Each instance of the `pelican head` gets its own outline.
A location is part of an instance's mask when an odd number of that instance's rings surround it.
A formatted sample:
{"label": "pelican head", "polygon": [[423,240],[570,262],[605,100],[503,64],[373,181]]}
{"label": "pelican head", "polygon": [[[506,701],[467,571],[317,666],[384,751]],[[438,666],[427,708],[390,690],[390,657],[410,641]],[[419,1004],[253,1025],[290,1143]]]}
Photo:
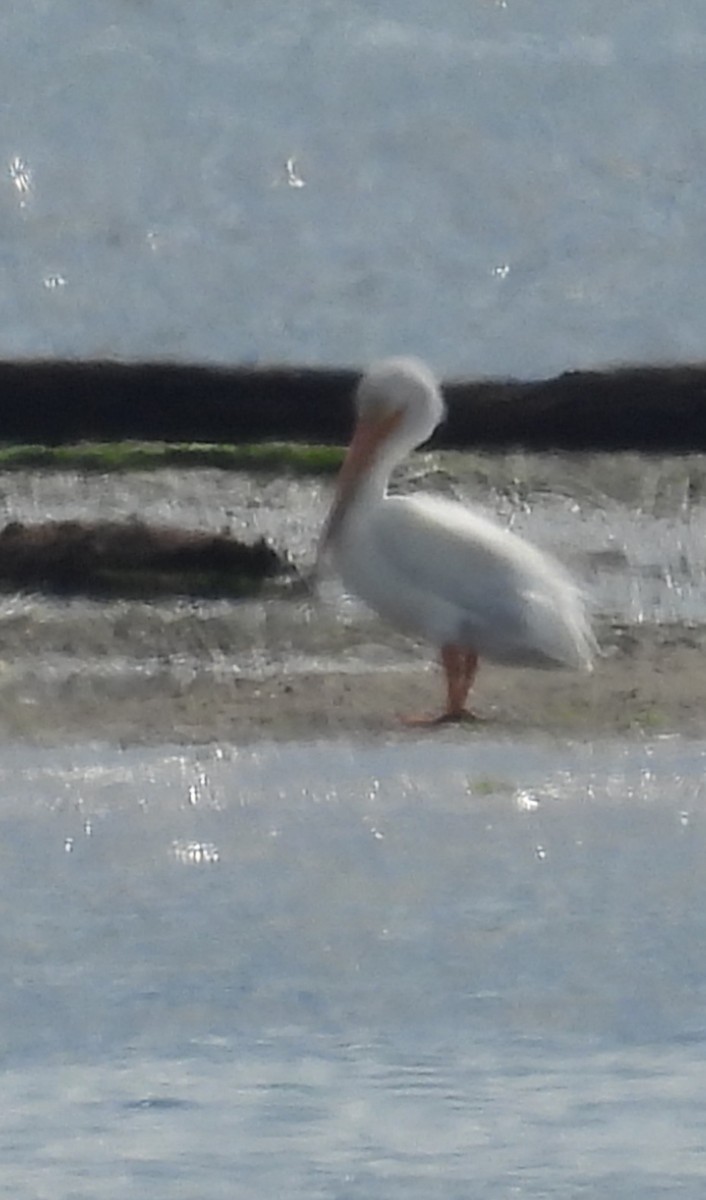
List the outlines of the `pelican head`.
{"label": "pelican head", "polygon": [[386,426],[390,423],[397,434],[395,441],[400,444],[399,452],[400,456],[429,438],[444,415],[444,405],[436,379],[430,369],[420,360],[412,358],[391,358],[371,367],[361,380],[356,391],[355,404],[359,427],[361,422],[375,424],[380,430],[382,442],[393,431]]}
{"label": "pelican head", "polygon": [[391,470],[409,451],[428,439],[443,417],[445,409],[440,390],[434,375],[425,364],[415,358],[391,358],[371,367],[358,384],[354,400],[357,417],[355,431],[338,478],[336,494],[322,537],[322,549],[334,539],[348,511],[365,486],[373,492],[384,491]]}

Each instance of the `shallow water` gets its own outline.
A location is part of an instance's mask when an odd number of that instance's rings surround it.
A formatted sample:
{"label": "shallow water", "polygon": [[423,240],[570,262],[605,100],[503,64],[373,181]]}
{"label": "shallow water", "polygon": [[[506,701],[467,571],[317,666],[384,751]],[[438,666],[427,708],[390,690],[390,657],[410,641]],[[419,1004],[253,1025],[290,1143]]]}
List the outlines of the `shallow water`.
{"label": "shallow water", "polygon": [[0,1041],[4,1063],[0,1131],[4,1186],[13,1197],[153,1197],[283,1194],[294,1197],[461,1197],[471,1192],[496,1197],[701,1195],[706,1153],[701,1135],[706,1056],[703,1052],[706,919],[701,901],[706,832],[706,744],[675,739],[635,744],[514,743],[510,740],[366,747],[338,744],[118,752],[102,745],[41,752],[6,746],[0,770],[0,904],[7,912],[0,936]]}

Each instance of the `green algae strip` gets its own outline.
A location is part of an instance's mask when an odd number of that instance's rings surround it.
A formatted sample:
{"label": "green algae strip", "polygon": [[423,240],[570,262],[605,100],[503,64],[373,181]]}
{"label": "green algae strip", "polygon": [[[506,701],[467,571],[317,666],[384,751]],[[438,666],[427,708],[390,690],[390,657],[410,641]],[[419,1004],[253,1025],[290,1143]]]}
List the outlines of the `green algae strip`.
{"label": "green algae strip", "polygon": [[155,470],[164,468],[179,469],[215,468],[224,470],[305,475],[321,475],[335,473],[341,465],[344,450],[337,446],[270,442],[237,445],[188,443],[166,443],[126,441],[111,443],[85,442],[69,445],[50,446],[38,444],[0,445],[0,470],[15,470],[76,471],[106,473]]}

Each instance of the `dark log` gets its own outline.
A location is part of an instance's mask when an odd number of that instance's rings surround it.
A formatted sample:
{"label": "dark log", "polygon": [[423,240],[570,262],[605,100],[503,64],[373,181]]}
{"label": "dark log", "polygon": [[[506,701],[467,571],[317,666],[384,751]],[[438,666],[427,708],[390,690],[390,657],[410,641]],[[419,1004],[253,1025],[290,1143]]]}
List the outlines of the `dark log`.
{"label": "dark log", "polygon": [[538,450],[637,450],[656,453],[706,450],[706,365],[694,365],[666,367],[626,367],[609,371],[569,372],[548,381],[469,384],[461,381],[446,386],[449,420],[441,435],[445,445],[477,445],[489,448],[521,447]]}
{"label": "dark log", "polygon": [[358,374],[354,371],[283,368],[224,368],[185,364],[98,361],[0,362],[0,441],[66,444],[78,441],[153,440],[177,442],[238,442],[270,439],[333,442],[343,439],[349,426],[348,403]]}
{"label": "dark log", "polygon": [[[133,439],[151,441],[237,443],[268,440],[343,443],[349,438],[352,421],[351,396],[360,373],[352,369],[304,368],[283,366],[222,368],[187,364],[98,361],[0,362],[0,442],[37,442],[46,444]],[[652,452],[706,450],[706,364],[677,366],[644,366],[566,373],[551,380],[524,382],[512,380],[456,380],[444,384],[449,416],[434,438],[435,446],[501,449],[524,447],[539,450],[640,450]]]}

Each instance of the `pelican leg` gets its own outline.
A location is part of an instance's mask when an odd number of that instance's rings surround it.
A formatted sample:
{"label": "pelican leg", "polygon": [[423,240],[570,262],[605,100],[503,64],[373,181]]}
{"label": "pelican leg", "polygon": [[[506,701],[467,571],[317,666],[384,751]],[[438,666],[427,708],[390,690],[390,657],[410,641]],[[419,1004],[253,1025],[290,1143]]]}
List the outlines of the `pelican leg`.
{"label": "pelican leg", "polygon": [[404,718],[404,723],[413,726],[428,726],[446,723],[469,721],[477,719],[473,713],[466,708],[466,701],[477,671],[478,657],[475,652],[454,644],[445,644],[441,650],[441,661],[446,676],[447,692],[447,704],[443,713],[434,717],[414,717]]}
{"label": "pelican leg", "polygon": [[478,657],[475,652],[453,644],[447,644],[442,647],[441,658],[447,681],[447,707],[441,718],[442,721],[451,721],[466,720],[474,715],[466,709],[466,701],[477,671]]}

